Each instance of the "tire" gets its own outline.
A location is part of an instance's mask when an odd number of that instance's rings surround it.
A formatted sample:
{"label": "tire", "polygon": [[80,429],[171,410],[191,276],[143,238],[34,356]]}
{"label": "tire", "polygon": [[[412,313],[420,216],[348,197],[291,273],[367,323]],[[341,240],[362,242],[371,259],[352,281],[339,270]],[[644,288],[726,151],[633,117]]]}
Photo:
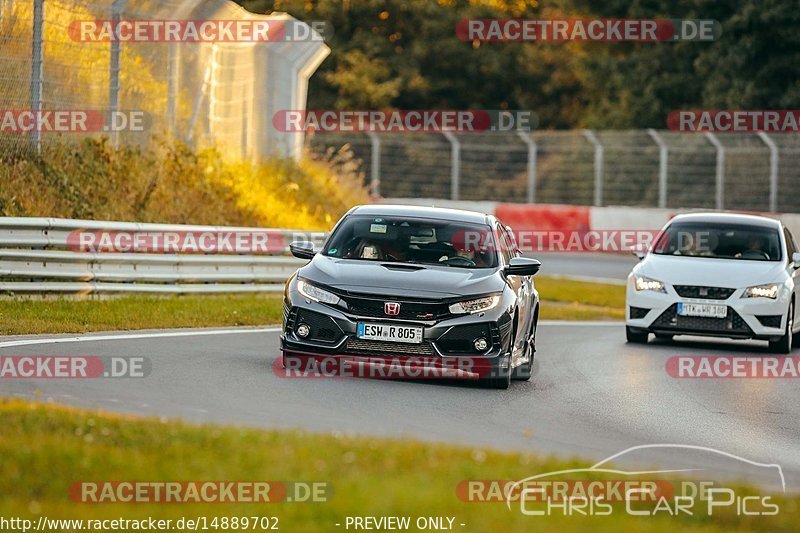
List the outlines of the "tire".
{"label": "tire", "polygon": [[646,330],[642,330],[638,328],[633,328],[626,325],[626,338],[628,343],[641,344],[645,344],[648,342],[649,332]]}
{"label": "tire", "polygon": [[655,333],[655,338],[669,341],[673,339],[674,335],[670,334]]}
{"label": "tire", "polygon": [[[493,370],[493,374],[500,374],[489,377],[480,379],[479,382],[482,387],[490,389],[497,389],[504,390],[509,388],[511,380],[511,373],[508,368],[502,368],[498,367]],[[510,356],[509,358],[509,365],[510,363]]]}
{"label": "tire", "polygon": [[789,354],[796,342],[794,339],[793,331],[794,301],[789,308],[787,316],[785,333],[781,338],[776,341],[769,341],[769,346],[770,352],[780,354]]}
{"label": "tire", "polygon": [[519,381],[530,381],[532,376],[533,364],[535,353],[535,345],[536,323],[533,327],[534,329],[533,336],[527,344],[526,349],[527,362],[513,369],[512,374],[512,379]]}

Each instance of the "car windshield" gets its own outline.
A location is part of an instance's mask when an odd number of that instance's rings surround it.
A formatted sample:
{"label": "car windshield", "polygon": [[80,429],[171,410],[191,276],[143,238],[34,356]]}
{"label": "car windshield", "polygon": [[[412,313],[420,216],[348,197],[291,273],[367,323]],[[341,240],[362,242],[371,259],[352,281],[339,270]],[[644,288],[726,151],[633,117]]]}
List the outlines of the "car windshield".
{"label": "car windshield", "polygon": [[325,256],[356,260],[443,265],[462,268],[495,268],[498,262],[494,238],[490,226],[435,219],[414,218],[391,216],[386,217],[359,215],[350,215],[344,219],[331,236],[322,252]]}
{"label": "car windshield", "polygon": [[782,257],[779,233],[777,229],[755,225],[720,223],[673,223],[658,238],[652,250],[653,254],[758,261],[779,261]]}

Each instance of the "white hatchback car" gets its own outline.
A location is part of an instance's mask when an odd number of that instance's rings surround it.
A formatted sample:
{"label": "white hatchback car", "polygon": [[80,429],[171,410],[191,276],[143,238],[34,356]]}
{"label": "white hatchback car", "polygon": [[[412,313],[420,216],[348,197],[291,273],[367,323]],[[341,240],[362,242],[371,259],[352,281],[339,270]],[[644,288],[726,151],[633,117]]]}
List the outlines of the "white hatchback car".
{"label": "white hatchback car", "polygon": [[768,340],[771,351],[778,353],[789,353],[800,337],[793,337],[800,327],[800,255],[796,241],[789,230],[778,220],[757,216],[721,213],[699,213],[675,216],[663,229],[648,252],[637,252],[640,260],[628,277],[626,304],[626,331],[628,343],[646,343],[651,332],[659,338],[671,338],[675,335],[693,335],[745,339]]}

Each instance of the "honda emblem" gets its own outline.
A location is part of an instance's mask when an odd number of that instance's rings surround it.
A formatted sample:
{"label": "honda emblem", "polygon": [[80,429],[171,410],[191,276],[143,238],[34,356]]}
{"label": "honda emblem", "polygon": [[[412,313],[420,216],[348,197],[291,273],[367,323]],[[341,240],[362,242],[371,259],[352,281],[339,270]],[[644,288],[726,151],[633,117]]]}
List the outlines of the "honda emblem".
{"label": "honda emblem", "polygon": [[396,302],[385,302],[384,307],[384,311],[386,315],[398,315],[400,311],[400,303]]}

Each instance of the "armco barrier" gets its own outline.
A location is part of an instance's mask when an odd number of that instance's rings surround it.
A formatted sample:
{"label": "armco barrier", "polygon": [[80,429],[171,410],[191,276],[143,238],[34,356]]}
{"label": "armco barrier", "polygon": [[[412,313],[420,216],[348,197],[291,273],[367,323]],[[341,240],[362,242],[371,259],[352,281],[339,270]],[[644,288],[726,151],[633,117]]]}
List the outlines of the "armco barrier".
{"label": "armco barrier", "polygon": [[[279,291],[290,274],[305,262],[286,255],[291,240],[310,240],[320,247],[327,233],[296,230],[155,224],[43,218],[20,218],[0,217],[0,292],[80,292],[209,293]],[[161,234],[254,232],[263,233],[271,240],[271,255],[224,253],[203,254],[195,253],[87,252],[76,249],[78,232],[115,232]]]}

